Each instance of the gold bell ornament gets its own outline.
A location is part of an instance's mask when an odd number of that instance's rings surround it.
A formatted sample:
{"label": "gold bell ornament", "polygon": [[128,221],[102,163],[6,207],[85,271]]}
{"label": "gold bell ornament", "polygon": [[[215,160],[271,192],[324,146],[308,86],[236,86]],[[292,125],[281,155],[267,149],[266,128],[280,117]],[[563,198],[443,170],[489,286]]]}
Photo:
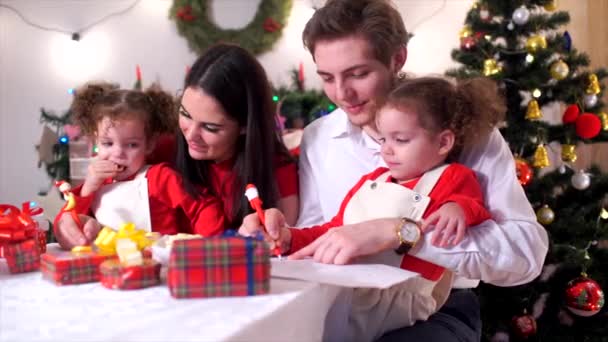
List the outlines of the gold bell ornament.
{"label": "gold bell ornament", "polygon": [[534,154],[533,161],[533,166],[536,168],[542,168],[546,167],[550,165],[548,155],[548,153],[546,148],[543,144],[539,144]]}
{"label": "gold bell ornament", "polygon": [[550,73],[553,78],[559,81],[564,79],[568,76],[569,72],[569,67],[563,60],[559,60],[555,62],[550,66]]}
{"label": "gold bell ornament", "polygon": [[502,67],[498,64],[496,60],[492,58],[491,58],[484,60],[484,66],[483,73],[485,76],[489,76],[494,75],[502,71]]}
{"label": "gold bell ornament", "polygon": [[541,118],[542,118],[542,113],[536,100],[531,100],[528,104],[525,119],[530,120],[537,120]]}
{"label": "gold bell ornament", "polygon": [[577,160],[576,149],[576,145],[568,144],[563,144],[561,150],[561,157],[564,162],[574,162]]}
{"label": "gold bell ornament", "polygon": [[588,77],[588,85],[585,92],[589,95],[595,94],[599,94],[600,92],[600,85],[598,79],[596,75],[592,73]]}
{"label": "gold bell ornament", "polygon": [[602,130],[607,131],[608,131],[608,114],[605,112],[600,112],[598,115],[599,119],[600,118]]}
{"label": "gold bell ornament", "polygon": [[553,0],[543,6],[545,10],[549,11],[553,11],[557,9],[557,0]]}
{"label": "gold bell ornament", "polygon": [[533,35],[526,40],[526,44],[525,46],[527,51],[531,53],[533,53],[539,50],[547,48],[547,42],[545,37],[540,35]]}

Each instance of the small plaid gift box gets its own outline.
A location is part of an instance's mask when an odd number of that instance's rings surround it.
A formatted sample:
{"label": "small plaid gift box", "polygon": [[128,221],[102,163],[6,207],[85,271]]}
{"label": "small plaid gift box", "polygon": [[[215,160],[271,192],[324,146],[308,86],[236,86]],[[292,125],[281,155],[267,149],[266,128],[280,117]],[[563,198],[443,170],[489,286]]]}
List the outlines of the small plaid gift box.
{"label": "small plaid gift box", "polygon": [[264,294],[269,292],[270,270],[270,253],[268,245],[264,241],[257,239],[232,236],[223,236],[200,239],[178,240],[174,242],[170,253],[167,278],[168,286],[173,297],[178,298],[240,296]]}
{"label": "small plaid gift box", "polygon": [[99,267],[102,262],[109,259],[115,258],[115,256],[102,255],[92,252],[83,252],[77,253],[61,250],[58,248],[50,249],[46,253],[41,256],[41,270],[45,278],[59,285],[75,284],[91,282],[95,282],[100,280],[100,272]]}
{"label": "small plaid gift box", "polygon": [[100,266],[101,278],[101,282],[104,287],[111,289],[135,289],[144,288],[156,285],[160,283],[160,271],[161,265],[153,260],[146,258],[141,265],[126,266],[116,259],[104,261]]}
{"label": "small plaid gift box", "polygon": [[35,239],[30,239],[19,243],[16,243],[0,246],[0,257],[6,258],[10,274],[11,273],[20,273],[38,270],[40,266],[40,254],[38,244]]}
{"label": "small plaid gift box", "polygon": [[40,264],[40,254],[46,249],[46,241],[45,232],[38,229],[38,222],[33,219],[31,215],[38,215],[43,212],[41,208],[30,208],[30,202],[24,202],[20,211],[16,206],[5,204],[0,204],[0,258],[6,258],[10,273],[18,273],[32,271],[38,269]]}

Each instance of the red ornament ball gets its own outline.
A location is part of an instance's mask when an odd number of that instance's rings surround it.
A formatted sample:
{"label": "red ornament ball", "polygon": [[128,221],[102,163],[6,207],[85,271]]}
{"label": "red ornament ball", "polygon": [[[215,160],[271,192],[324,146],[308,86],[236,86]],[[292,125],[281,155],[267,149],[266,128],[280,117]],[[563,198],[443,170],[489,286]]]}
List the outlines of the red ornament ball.
{"label": "red ornament ball", "polygon": [[567,286],[565,294],[566,298],[566,305],[569,310],[576,315],[586,317],[594,315],[600,311],[604,304],[604,294],[598,283],[584,275],[570,281]]}
{"label": "red ornament ball", "polygon": [[533,316],[527,314],[523,314],[525,315],[517,316],[513,317],[512,322],[512,329],[516,335],[522,339],[525,339],[537,333],[537,326],[536,321]]}
{"label": "red ornament ball", "polygon": [[515,158],[515,162],[517,177],[519,181],[522,186],[528,185],[532,178],[533,172],[530,166],[527,161],[521,158]]}
{"label": "red ornament ball", "polygon": [[568,124],[576,122],[576,121],[580,114],[580,110],[578,106],[579,105],[573,104],[567,107],[564,113],[562,120],[564,124]]}
{"label": "red ornament ball", "polygon": [[581,115],[576,119],[576,134],[580,137],[586,139],[590,139],[598,135],[601,129],[601,121],[598,116],[590,113],[585,113]]}

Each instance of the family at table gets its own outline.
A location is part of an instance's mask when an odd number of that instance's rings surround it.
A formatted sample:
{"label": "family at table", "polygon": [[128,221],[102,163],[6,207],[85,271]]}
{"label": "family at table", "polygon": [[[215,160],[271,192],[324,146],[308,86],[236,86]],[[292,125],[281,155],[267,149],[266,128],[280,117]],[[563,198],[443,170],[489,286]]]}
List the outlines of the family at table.
{"label": "family at table", "polygon": [[[302,33],[303,43],[312,56],[325,93],[338,109],[310,124],[304,130],[297,161],[289,153],[277,131],[270,86],[265,71],[253,55],[236,45],[215,44],[196,60],[188,74],[178,100],[155,85],[145,90],[122,89],[107,83],[88,83],[77,89],[71,108],[74,122],[96,142],[99,155],[91,162],[84,184],[74,189],[77,216],[62,212],[56,218],[54,228],[58,242],[64,250],[92,243],[103,226],[118,226],[126,221],[162,235],[182,233],[216,236],[231,228],[246,236],[260,234],[289,259],[311,258],[322,264],[348,264],[362,261],[384,264],[421,274],[416,286],[394,287],[386,291],[355,291],[348,329],[361,340],[398,341],[478,341],[482,330],[478,300],[471,290],[480,280],[503,287],[527,283],[540,274],[549,242],[517,179],[511,151],[496,127],[505,114],[505,105],[491,79],[479,78],[458,81],[436,77],[409,78],[402,70],[407,60],[408,33],[398,10],[387,0],[332,0],[315,12]],[[254,184],[266,210],[263,216],[253,211],[244,195],[247,184]],[[371,334],[366,328],[369,324],[379,328]]]}

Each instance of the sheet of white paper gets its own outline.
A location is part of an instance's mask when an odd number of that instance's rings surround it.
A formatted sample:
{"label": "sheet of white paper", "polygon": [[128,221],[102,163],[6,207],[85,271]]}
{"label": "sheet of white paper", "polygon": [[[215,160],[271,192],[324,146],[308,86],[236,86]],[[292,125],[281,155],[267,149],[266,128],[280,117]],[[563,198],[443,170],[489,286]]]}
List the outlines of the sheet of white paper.
{"label": "sheet of white paper", "polygon": [[398,268],[380,264],[365,264],[331,265],[318,263],[311,259],[295,260],[279,260],[273,258],[271,262],[271,277],[303,280],[354,288],[376,288],[385,289],[397,284],[420,276],[420,274]]}

